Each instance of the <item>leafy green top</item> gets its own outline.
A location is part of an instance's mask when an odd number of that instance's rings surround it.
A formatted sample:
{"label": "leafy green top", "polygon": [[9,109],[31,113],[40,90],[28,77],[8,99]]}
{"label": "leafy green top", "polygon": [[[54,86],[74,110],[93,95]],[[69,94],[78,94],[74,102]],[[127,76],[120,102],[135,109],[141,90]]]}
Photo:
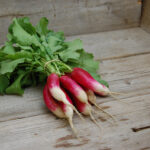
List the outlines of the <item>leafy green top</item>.
{"label": "leafy green top", "polygon": [[55,32],[48,29],[48,20],[45,18],[41,18],[38,24],[35,26],[32,25],[27,17],[21,18],[14,18],[12,24],[9,26],[7,38],[8,40],[6,41],[4,46],[0,48],[0,94],[15,94],[22,95],[25,87],[35,85],[44,82],[49,74],[54,73],[59,74],[57,75],[62,75],[66,73],[71,72],[73,67],[80,67],[88,71],[95,79],[104,84],[108,87],[108,83],[100,78],[100,77],[97,73],[99,66],[99,62],[94,60],[92,54],[84,51],[82,41],[78,39],[71,41],[65,41],[64,32]]}

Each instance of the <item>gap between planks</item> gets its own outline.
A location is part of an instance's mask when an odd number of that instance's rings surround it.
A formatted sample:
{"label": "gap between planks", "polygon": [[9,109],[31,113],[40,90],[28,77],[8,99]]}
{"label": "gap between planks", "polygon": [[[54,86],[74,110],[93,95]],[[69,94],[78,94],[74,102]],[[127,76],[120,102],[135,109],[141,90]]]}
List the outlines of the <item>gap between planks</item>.
{"label": "gap between planks", "polygon": [[118,56],[107,57],[107,58],[96,59],[97,61],[101,61],[110,60],[117,59],[130,57],[142,55],[150,54],[150,50],[149,52],[144,52],[132,54],[130,54]]}

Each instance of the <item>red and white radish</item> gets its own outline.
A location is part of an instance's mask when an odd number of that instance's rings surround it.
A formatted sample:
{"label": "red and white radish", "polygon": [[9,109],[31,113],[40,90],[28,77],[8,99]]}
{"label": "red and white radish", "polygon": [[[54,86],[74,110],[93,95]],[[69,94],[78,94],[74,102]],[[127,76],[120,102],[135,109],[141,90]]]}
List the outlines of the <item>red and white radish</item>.
{"label": "red and white radish", "polygon": [[73,98],[73,100],[77,109],[79,110],[79,112],[85,115],[90,115],[91,111],[91,106],[86,104],[87,103],[84,103],[80,101],[74,96],[72,96]]}
{"label": "red and white radish", "polygon": [[53,73],[52,74],[48,76],[47,81],[47,83],[49,91],[54,98],[59,101],[62,102],[67,105],[70,105],[70,103],[68,102],[64,93],[60,87],[59,78],[57,74]]}
{"label": "red and white radish", "polygon": [[43,95],[44,101],[48,109],[54,114],[58,117],[61,118],[65,118],[65,115],[60,106],[53,98],[49,92],[48,87],[46,84],[43,90]]}
{"label": "red and white radish", "polygon": [[63,87],[66,89],[74,96],[79,100],[84,103],[88,103],[88,100],[86,92],[85,92],[81,86],[68,76],[66,75],[64,75],[60,77],[60,81]]}
{"label": "red and white radish", "polygon": [[[113,97],[117,100],[121,102],[123,102],[112,94],[120,94],[122,93],[112,92],[104,85],[95,80],[89,73],[81,68],[74,68],[71,74],[71,77],[78,83],[84,87],[89,89],[96,93],[97,94],[103,96],[111,95]],[[122,103],[126,103],[126,104],[128,103],[124,102]]]}
{"label": "red and white radish", "polygon": [[95,124],[101,129],[101,127],[95,119],[93,115],[92,114],[92,109],[91,105],[80,101],[77,97],[73,96],[72,97],[73,99],[76,107],[79,111],[80,112],[85,115],[91,116],[90,117]]}
{"label": "red and white radish", "polygon": [[80,68],[74,68],[71,74],[71,77],[78,83],[84,87],[89,89],[100,95],[105,96],[110,94],[110,90],[105,86],[102,84],[101,84],[97,81],[86,71]]}
{"label": "red and white radish", "polygon": [[49,91],[54,98],[59,101],[62,102],[67,105],[71,107],[72,107],[72,108],[79,116],[83,121],[83,117],[81,115],[74,106],[70,103],[69,102],[67,99],[66,95],[67,95],[62,89],[60,86],[59,78],[57,74],[53,73],[52,74],[48,76],[47,83]]}

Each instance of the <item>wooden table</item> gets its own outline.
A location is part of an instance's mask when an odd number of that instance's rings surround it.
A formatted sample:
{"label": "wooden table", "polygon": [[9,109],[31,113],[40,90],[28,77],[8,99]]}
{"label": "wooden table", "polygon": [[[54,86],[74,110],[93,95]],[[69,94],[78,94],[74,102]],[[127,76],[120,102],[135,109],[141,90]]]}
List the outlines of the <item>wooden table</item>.
{"label": "wooden table", "polygon": [[68,40],[76,38],[81,38],[84,42],[85,49],[90,52],[94,53],[96,59],[101,61],[99,74],[110,83],[110,90],[125,93],[117,97],[129,104],[125,104],[117,101],[111,97],[101,98],[103,97],[97,97],[97,102],[106,110],[114,116],[115,116],[118,121],[118,126],[110,123],[111,119],[104,115],[103,113],[99,112],[99,115],[94,114],[103,128],[103,133],[98,129],[90,119],[87,116],[84,124],[75,114],[74,119],[74,124],[82,138],[82,142],[78,141],[73,135],[69,126],[65,120],[58,119],[48,111],[44,104],[42,96],[42,87],[30,88],[26,89],[23,97],[17,96],[0,96],[0,150],[43,150],[62,149],[101,150],[146,150],[150,149],[150,35],[138,27],[129,29],[114,31],[68,37]]}

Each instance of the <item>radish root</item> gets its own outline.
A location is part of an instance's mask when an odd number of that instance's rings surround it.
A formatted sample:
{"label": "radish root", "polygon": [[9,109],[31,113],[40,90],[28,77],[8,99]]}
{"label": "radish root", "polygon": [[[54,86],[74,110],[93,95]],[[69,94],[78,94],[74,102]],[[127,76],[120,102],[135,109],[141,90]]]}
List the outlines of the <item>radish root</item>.
{"label": "radish root", "polygon": [[73,132],[76,137],[79,141],[81,141],[80,137],[77,135],[77,131],[74,126],[71,118],[68,118],[68,121]]}
{"label": "radish root", "polygon": [[76,113],[80,118],[82,121],[86,121],[85,120],[83,117],[73,105],[71,105],[71,107]]}
{"label": "radish root", "polygon": [[122,100],[118,98],[111,93],[109,94],[116,100],[122,103],[129,105],[129,103],[122,101],[120,101]]}
{"label": "radish root", "polygon": [[[114,125],[114,122],[113,122],[109,120],[107,120],[110,124]],[[100,115],[97,111],[94,110],[93,113]]]}
{"label": "radish root", "polygon": [[116,92],[114,92],[110,91],[111,94],[118,95],[124,95],[124,93]]}
{"label": "radish root", "polygon": [[90,115],[91,120],[95,123],[100,130],[102,134],[102,128],[98,123],[94,117],[91,112],[89,113]]}
{"label": "radish root", "polygon": [[101,108],[103,107],[101,107],[95,103],[93,101],[92,105],[93,104],[100,110],[105,114],[111,118],[112,118],[115,123],[117,124],[117,119],[112,115],[106,111]]}

